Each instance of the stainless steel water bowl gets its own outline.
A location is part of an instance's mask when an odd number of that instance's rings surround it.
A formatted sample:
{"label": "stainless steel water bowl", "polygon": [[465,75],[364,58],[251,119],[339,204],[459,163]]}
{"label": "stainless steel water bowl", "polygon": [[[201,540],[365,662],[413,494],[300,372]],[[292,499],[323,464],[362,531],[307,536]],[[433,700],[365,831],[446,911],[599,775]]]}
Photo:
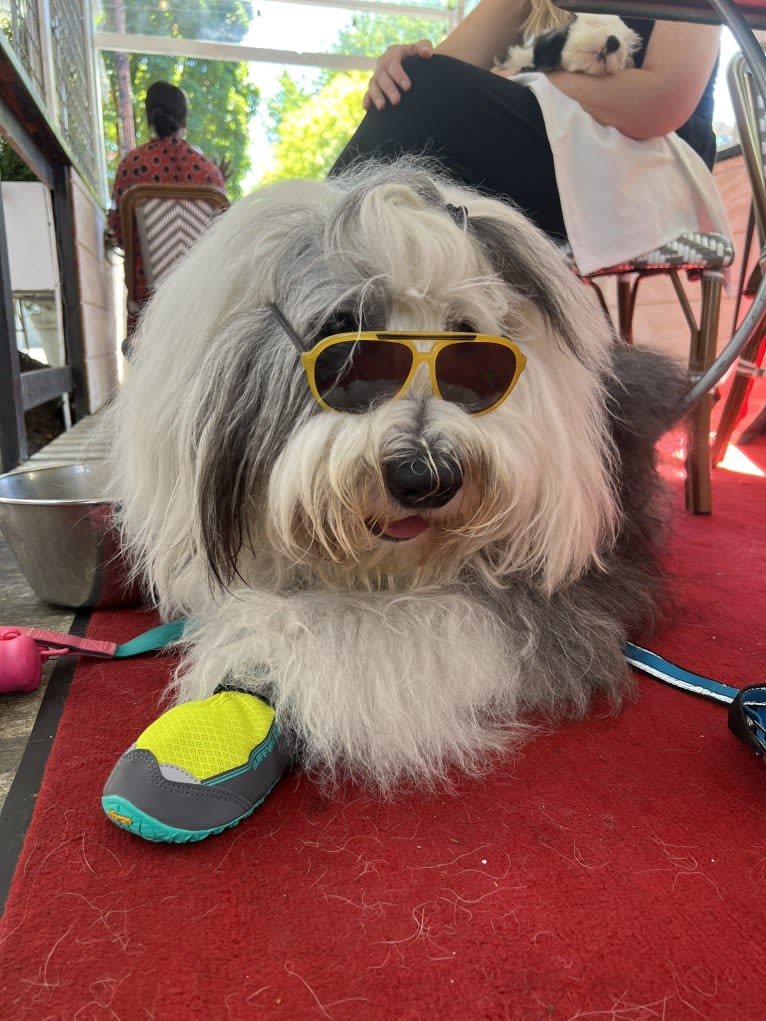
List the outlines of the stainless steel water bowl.
{"label": "stainless steel water bowl", "polygon": [[107,468],[104,461],[25,470],[0,476],[0,528],[36,596],[49,603],[73,608],[136,605],[141,601],[137,588],[127,584],[127,573],[113,522],[113,501],[109,498]]}

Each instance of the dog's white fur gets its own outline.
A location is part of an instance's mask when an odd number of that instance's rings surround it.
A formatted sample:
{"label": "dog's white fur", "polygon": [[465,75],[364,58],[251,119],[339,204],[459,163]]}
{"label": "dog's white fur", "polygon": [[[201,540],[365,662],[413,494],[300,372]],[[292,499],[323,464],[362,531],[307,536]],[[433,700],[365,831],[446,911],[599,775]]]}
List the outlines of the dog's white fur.
{"label": "dog's white fur", "polygon": [[[303,764],[329,775],[348,772],[383,787],[404,779],[431,780],[455,764],[470,770],[524,729],[523,709],[582,714],[596,688],[618,699],[629,679],[621,654],[626,622],[652,604],[651,585],[630,566],[618,584],[614,548],[624,530],[611,391],[619,392],[611,331],[590,294],[563,263],[555,247],[513,207],[457,187],[412,162],[388,167],[366,167],[326,181],[282,183],[255,193],[228,210],[156,294],[140,327],[136,355],[114,409],[116,485],[126,548],[165,617],[189,616],[194,622],[173,691],[178,700],[203,699],[223,681],[269,697]],[[494,412],[477,417],[435,397],[422,370],[407,393],[362,415],[326,412],[312,399],[296,353],[268,303],[276,303],[308,344],[348,323],[397,330],[467,329],[512,337],[527,354],[528,365],[512,395]],[[416,454],[429,464],[456,456],[464,473],[462,489],[445,505],[419,511],[401,505],[387,489],[384,466]],[[406,542],[388,542],[380,533],[415,512],[428,522],[428,530]],[[465,224],[444,203],[467,209]],[[653,501],[643,492],[641,516]]]}
{"label": "dog's white fur", "polygon": [[509,71],[534,70],[550,70],[556,67],[572,72],[579,72],[595,76],[610,75],[633,65],[633,55],[641,44],[641,37],[627,26],[618,16],[598,14],[577,14],[569,24],[554,28],[523,45],[510,46],[506,59],[498,66]]}

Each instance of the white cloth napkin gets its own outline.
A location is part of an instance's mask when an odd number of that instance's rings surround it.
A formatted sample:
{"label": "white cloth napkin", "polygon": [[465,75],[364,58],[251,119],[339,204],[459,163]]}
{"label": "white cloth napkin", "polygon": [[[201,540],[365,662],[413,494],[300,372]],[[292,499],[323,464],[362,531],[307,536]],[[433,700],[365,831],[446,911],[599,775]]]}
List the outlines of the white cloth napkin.
{"label": "white cloth napkin", "polygon": [[513,81],[532,89],[541,108],[553,156],[564,221],[578,269],[582,275],[643,255],[687,232],[716,232],[732,238],[727,214],[710,171],[695,151],[674,133],[667,136],[638,141],[624,135],[616,129],[599,124],[578,103],[555,88],[545,75],[533,72],[515,75]]}

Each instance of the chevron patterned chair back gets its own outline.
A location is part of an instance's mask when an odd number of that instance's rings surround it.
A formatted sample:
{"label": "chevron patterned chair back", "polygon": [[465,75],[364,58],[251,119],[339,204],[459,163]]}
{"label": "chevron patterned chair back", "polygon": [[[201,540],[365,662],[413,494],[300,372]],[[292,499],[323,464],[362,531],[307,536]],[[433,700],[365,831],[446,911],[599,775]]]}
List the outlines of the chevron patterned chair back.
{"label": "chevron patterned chair back", "polygon": [[[204,231],[214,216],[230,204],[227,196],[221,189],[209,185],[137,184],[126,190],[121,203],[121,214],[127,268],[132,265],[136,256],[135,238],[139,242],[146,282],[152,290],[161,282],[180,257],[184,255]],[[132,273],[127,273],[128,301],[135,300],[131,290],[134,282]]]}

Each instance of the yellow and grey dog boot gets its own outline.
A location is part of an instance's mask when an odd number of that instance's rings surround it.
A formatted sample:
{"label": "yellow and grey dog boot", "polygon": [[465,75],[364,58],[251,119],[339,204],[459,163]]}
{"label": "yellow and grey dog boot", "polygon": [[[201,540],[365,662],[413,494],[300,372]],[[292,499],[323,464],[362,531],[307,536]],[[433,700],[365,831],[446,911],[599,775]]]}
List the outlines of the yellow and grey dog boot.
{"label": "yellow and grey dog boot", "polygon": [[108,818],[117,825],[148,840],[158,842],[182,843],[201,840],[235,825],[250,815],[264,800],[291,763],[291,755],[277,727],[273,708],[256,696],[241,691],[223,690],[204,700],[185,703],[173,707],[151,724],[117,762],[105,785],[101,803]]}

